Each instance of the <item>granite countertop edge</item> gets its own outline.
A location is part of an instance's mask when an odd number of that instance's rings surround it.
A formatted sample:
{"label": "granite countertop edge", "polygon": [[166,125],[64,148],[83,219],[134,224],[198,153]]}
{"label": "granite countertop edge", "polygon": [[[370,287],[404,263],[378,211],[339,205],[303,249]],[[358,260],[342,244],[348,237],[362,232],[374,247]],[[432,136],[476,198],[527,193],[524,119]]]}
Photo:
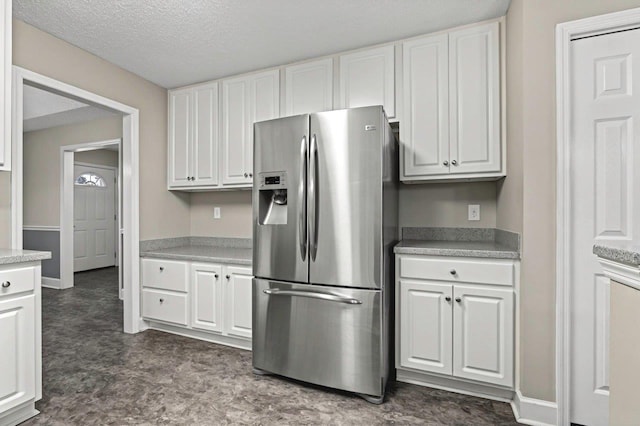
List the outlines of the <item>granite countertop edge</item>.
{"label": "granite countertop edge", "polygon": [[0,265],[5,265],[19,263],[23,263],[32,262],[50,259],[52,258],[51,252],[43,251],[19,250],[8,250],[0,249]]}
{"label": "granite countertop edge", "polygon": [[[394,248],[394,254],[407,254],[437,256],[450,257],[469,257],[520,260],[520,254],[517,250],[505,247],[495,244],[487,244],[487,247],[477,247],[477,243],[460,241],[456,242],[451,242],[456,247],[442,247],[442,241],[414,240],[401,240]],[[469,244],[469,248],[464,246]]]}
{"label": "granite countertop edge", "polygon": [[[147,251],[139,253],[141,258],[152,258],[187,261],[196,261],[214,263],[221,263],[252,266],[251,249],[243,249],[249,252],[241,256],[230,254],[226,254],[223,252],[218,254],[194,253],[181,253],[174,249],[183,249],[187,248],[197,250],[198,246],[183,246],[179,247],[164,249],[160,251]],[[204,250],[211,249],[211,247],[203,247]],[[215,248],[219,250],[224,251],[224,248]]]}
{"label": "granite countertop edge", "polygon": [[614,245],[596,244],[593,247],[593,253],[601,258],[620,263],[636,267],[640,267],[640,245],[629,247],[619,247]]}

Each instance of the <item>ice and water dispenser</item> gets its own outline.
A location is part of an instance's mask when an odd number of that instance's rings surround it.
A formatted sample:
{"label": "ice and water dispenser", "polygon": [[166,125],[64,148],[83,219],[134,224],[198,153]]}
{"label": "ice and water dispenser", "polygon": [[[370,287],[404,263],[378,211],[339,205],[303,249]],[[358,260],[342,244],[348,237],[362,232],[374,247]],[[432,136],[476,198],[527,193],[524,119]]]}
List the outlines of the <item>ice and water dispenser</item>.
{"label": "ice and water dispenser", "polygon": [[282,225],[287,224],[287,211],[288,207],[287,194],[287,185],[286,172],[265,172],[259,174],[259,202],[258,213],[260,225]]}

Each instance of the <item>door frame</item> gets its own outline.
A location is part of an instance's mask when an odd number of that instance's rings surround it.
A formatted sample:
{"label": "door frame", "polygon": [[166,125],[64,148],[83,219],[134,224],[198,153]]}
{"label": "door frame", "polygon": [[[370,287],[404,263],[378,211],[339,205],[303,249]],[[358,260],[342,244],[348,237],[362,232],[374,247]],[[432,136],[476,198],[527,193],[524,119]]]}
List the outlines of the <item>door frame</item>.
{"label": "door frame", "polygon": [[124,333],[138,333],[142,328],[140,310],[139,234],[139,110],[135,108],[23,68],[13,65],[12,72],[12,160],[11,185],[12,245],[13,249],[21,249],[23,245],[22,236],[23,214],[23,88],[25,83],[90,105],[106,108],[122,115],[122,142],[121,147],[123,187],[123,250],[128,254],[122,258],[124,295],[123,293],[124,315]]}
{"label": "door frame", "polygon": [[[104,141],[90,142],[72,145],[65,145],[60,147],[60,248],[60,289],[66,289],[74,287],[74,239],[73,235],[75,214],[68,215],[69,211],[74,212],[74,203],[75,199],[74,188],[74,166],[79,165],[112,170],[116,173],[116,188],[115,192],[117,199],[115,207],[117,220],[114,242],[116,251],[119,255],[119,242],[120,216],[118,211],[121,203],[119,180],[117,172],[119,168],[110,166],[79,162],[75,161],[75,152],[90,151],[116,145],[120,146],[120,139],[113,139]],[[119,296],[122,297],[121,283],[119,281]]]}
{"label": "door frame", "polygon": [[570,87],[572,70],[571,65],[571,40],[614,32],[640,28],[640,7],[617,12],[558,24],[556,28],[556,116],[557,158],[556,171],[557,175],[556,190],[556,352],[556,381],[557,425],[570,425],[571,367],[571,327],[570,318],[572,306],[570,284],[571,280],[570,269],[571,248],[570,235],[566,230],[570,229],[572,207],[571,202],[570,162],[571,156],[570,148],[571,108],[572,110]]}

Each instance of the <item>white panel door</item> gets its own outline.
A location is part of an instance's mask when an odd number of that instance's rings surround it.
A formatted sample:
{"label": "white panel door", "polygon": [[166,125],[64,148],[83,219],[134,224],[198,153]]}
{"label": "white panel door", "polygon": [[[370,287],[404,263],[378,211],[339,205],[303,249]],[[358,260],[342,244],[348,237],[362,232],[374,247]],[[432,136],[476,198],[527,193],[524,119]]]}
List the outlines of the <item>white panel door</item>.
{"label": "white panel door", "polygon": [[12,299],[0,300],[0,414],[33,398],[36,394],[36,369],[35,302],[35,295],[31,295]]}
{"label": "white panel door", "polygon": [[223,100],[222,110],[223,123],[222,150],[223,154],[222,169],[222,185],[246,184],[250,181],[246,162],[248,155],[246,151],[249,147],[250,133],[250,115],[249,94],[251,82],[245,77],[222,81]]}
{"label": "white panel door", "polygon": [[252,334],[252,273],[251,268],[237,267],[226,266],[225,269],[226,278],[225,295],[224,297],[226,302],[225,308],[226,312],[225,328],[226,334],[238,337],[251,338]]}
{"label": "white panel door", "polygon": [[191,269],[191,311],[192,319],[191,324],[193,328],[217,332],[222,332],[223,328],[222,323],[223,319],[222,314],[223,309],[222,292],[222,266],[211,264],[192,264]]}
{"label": "white panel door", "polygon": [[191,186],[191,180],[190,165],[191,157],[192,107],[192,94],[191,89],[183,89],[169,92],[169,137],[168,146],[169,152],[168,157],[169,161],[168,168],[168,187]]}
{"label": "white panel door", "polygon": [[286,67],[285,72],[285,96],[286,102],[285,106],[286,116],[333,110],[333,59],[324,59],[315,61]]}
{"label": "white panel door", "polygon": [[449,63],[450,153],[451,173],[499,172],[501,168],[500,109],[500,78],[499,23],[495,22],[449,33]]}
{"label": "white panel door", "polygon": [[194,121],[192,147],[191,169],[192,185],[198,185],[217,186],[219,170],[218,171],[219,123],[219,112],[218,83],[211,83],[193,89],[193,109]]}
{"label": "white panel door", "polygon": [[571,86],[570,197],[570,247],[569,251],[571,304],[571,422],[592,425],[606,425],[609,418],[609,280],[605,278],[592,250],[594,242],[604,243],[637,239],[640,220],[640,138],[637,125],[640,121],[640,29],[582,39],[572,42],[571,56]]}
{"label": "white panel door", "polygon": [[403,44],[403,95],[402,128],[400,133],[401,145],[401,180],[415,179],[427,175],[449,174],[449,165],[448,54],[448,38],[446,34],[412,40]]}
{"label": "white panel door", "polygon": [[78,165],[74,165],[74,180],[83,175],[99,176],[105,186],[74,184],[74,272],[99,268],[114,266],[116,257],[115,248],[116,233],[115,198],[115,170]]}
{"label": "white panel door", "polygon": [[452,285],[438,284],[409,281],[400,281],[400,365],[404,367],[450,375],[452,370]]}
{"label": "white panel door", "polygon": [[453,292],[454,299],[453,328],[453,376],[506,386],[513,387],[514,368],[513,363],[514,327],[513,291],[504,289],[487,289],[470,286],[461,286],[455,285]]}
{"label": "white panel door", "polygon": [[378,105],[383,105],[386,113],[389,118],[395,117],[395,67],[394,46],[390,45],[340,56],[339,62],[340,66],[340,108],[348,108]]}
{"label": "white panel door", "polygon": [[247,149],[245,151],[245,168],[249,173],[249,178],[252,178],[253,172],[253,123],[278,118],[280,115],[280,74],[279,70],[272,70],[257,74],[251,75],[250,98],[250,113],[248,135],[249,137]]}

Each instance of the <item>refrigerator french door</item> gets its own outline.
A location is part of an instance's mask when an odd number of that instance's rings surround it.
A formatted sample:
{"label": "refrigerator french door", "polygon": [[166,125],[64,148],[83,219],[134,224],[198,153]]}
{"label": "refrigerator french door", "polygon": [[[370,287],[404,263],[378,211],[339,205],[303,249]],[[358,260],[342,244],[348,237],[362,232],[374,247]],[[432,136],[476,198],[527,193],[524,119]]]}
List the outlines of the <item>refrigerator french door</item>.
{"label": "refrigerator french door", "polygon": [[370,396],[373,402],[381,402],[388,373],[388,295],[383,290],[389,279],[389,254],[385,252],[383,205],[385,171],[389,175],[391,134],[382,107],[368,107],[296,116],[256,123],[254,129],[254,183],[253,200],[254,216],[253,361],[254,369]]}

